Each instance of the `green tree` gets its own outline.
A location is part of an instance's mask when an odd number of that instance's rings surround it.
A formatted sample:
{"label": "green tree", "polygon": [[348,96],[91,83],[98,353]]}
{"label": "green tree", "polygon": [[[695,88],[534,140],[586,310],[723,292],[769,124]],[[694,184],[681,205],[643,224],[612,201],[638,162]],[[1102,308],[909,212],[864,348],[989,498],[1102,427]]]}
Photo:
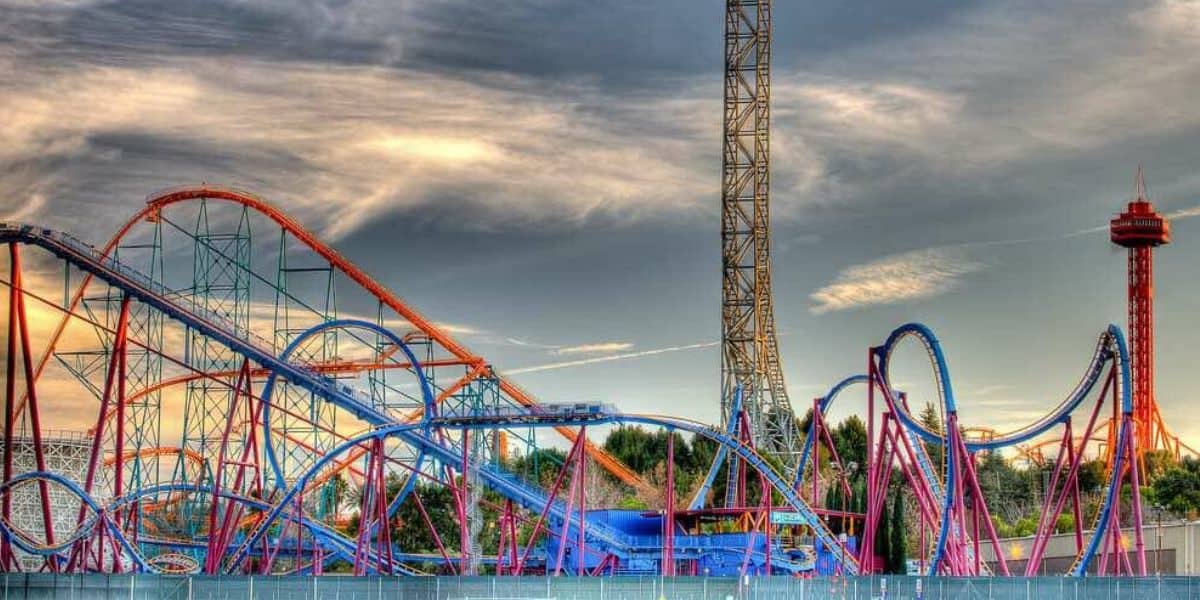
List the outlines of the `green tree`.
{"label": "green tree", "polygon": [[809,430],[812,424],[813,414],[813,408],[808,408],[802,418],[797,422],[797,430],[806,436],[809,434]]}
{"label": "green tree", "polygon": [[918,419],[924,427],[934,432],[941,433],[943,424],[942,419],[937,408],[932,401],[927,401],[923,407]]}
{"label": "green tree", "polygon": [[1017,537],[1027,537],[1032,535],[1036,532],[1038,524],[1038,518],[1032,515],[1019,518],[1014,525],[1014,535]]}
{"label": "green tree", "polygon": [[993,525],[995,527],[998,538],[1007,538],[1014,537],[1014,528],[997,515],[992,515],[991,517]]}
{"label": "green tree", "polygon": [[888,562],[891,573],[903,575],[907,573],[907,557],[906,530],[905,526],[903,492],[898,488],[894,495],[890,527],[891,535]]}
{"label": "green tree", "polygon": [[862,514],[866,514],[866,484],[865,477],[861,469],[851,481],[851,490],[852,494],[849,503],[849,511]]}
{"label": "green tree", "polygon": [[1147,485],[1151,484],[1161,476],[1177,465],[1174,455],[1170,451],[1164,450],[1158,450],[1145,452],[1142,460],[1145,470],[1142,474],[1142,483]]}
{"label": "green tree", "polygon": [[992,514],[999,516],[1007,522],[1013,522],[1033,510],[1038,491],[1033,488],[1034,480],[1028,472],[1014,468],[997,452],[981,452],[978,456],[977,473],[982,492]]}
{"label": "green tree", "polygon": [[1167,508],[1180,515],[1191,515],[1200,510],[1200,461],[1190,458],[1186,458],[1176,466],[1168,469],[1153,482],[1154,497],[1158,504]]}
{"label": "green tree", "polygon": [[889,517],[886,510],[882,510],[880,515],[874,539],[874,554],[880,561],[886,573],[890,569],[889,559],[891,555],[890,549],[891,539],[889,524]]}
{"label": "green tree", "polygon": [[632,510],[645,510],[649,508],[645,502],[634,495],[624,495],[617,505],[617,509]]}
{"label": "green tree", "polygon": [[852,415],[841,422],[831,430],[831,437],[843,465],[847,467],[852,463],[858,464],[860,470],[865,468],[867,462],[866,458],[867,448],[867,433],[865,424],[858,416]]}
{"label": "green tree", "polygon": [[1081,463],[1078,478],[1081,492],[1087,494],[1097,494],[1101,492],[1104,485],[1106,485],[1106,460],[1102,457]]}
{"label": "green tree", "polygon": [[[943,433],[943,425],[942,418],[936,406],[931,402],[926,402],[918,417],[919,422],[927,429],[936,433]],[[940,471],[943,465],[944,453],[943,447],[939,444],[921,442],[926,451],[934,468]]]}
{"label": "green tree", "polygon": [[[431,553],[438,552],[436,542],[417,505],[415,495],[419,495],[422,504],[447,549],[458,549],[459,537],[453,533],[459,530],[452,489],[448,486],[418,482],[408,497],[401,504],[393,520],[392,538],[405,552],[422,553]],[[399,491],[400,479],[389,481],[388,497],[393,497]],[[357,532],[357,519],[352,519],[353,529]]]}
{"label": "green tree", "polygon": [[[825,508],[831,511],[842,511],[849,508],[843,504],[848,500],[845,495],[840,482],[834,481],[826,493],[825,502]],[[846,519],[834,517],[827,517],[827,523],[834,534],[839,534],[845,531],[843,524]]]}
{"label": "green tree", "polygon": [[[610,433],[605,440],[604,449],[639,474],[648,474],[666,460],[668,435],[674,435],[674,453],[677,470],[690,475],[701,468],[700,462],[704,462],[703,468],[707,468],[711,462],[706,449],[704,457],[693,456],[692,448],[681,433],[662,430],[648,431],[642,427],[622,425]],[[707,461],[698,461],[697,458],[709,458]]]}
{"label": "green tree", "polygon": [[1065,512],[1060,514],[1055,525],[1055,533],[1062,534],[1074,531],[1075,525],[1075,520],[1073,514]]}

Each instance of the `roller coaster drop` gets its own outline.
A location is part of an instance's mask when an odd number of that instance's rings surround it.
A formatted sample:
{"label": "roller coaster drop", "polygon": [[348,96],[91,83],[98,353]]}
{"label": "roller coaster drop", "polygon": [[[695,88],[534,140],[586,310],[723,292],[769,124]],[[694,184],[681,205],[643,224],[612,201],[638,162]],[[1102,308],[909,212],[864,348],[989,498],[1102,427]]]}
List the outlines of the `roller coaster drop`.
{"label": "roller coaster drop", "polygon": [[[0,532],[0,569],[80,572],[321,573],[340,560],[357,572],[416,575],[427,564],[444,573],[471,574],[484,565],[498,574],[754,573],[775,574],[876,572],[883,568],[872,543],[890,490],[902,482],[916,503],[924,572],[943,575],[1010,574],[976,473],[976,456],[1049,435],[1062,435],[1036,537],[1022,570],[1037,574],[1060,513],[1073,511],[1077,557],[1068,574],[1144,574],[1138,451],[1132,417],[1128,351],[1117,326],[1102,333],[1086,373],[1073,392],[1051,413],[1017,432],[972,437],[961,426],[947,362],[933,333],[919,324],[904,325],[870,353],[867,374],[845,380],[815,402],[800,460],[785,476],[758,451],[737,389],[728,422],[720,429],[676,417],[626,414],[595,404],[551,405],[539,402],[283,213],[252,194],[204,185],[157,194],[99,250],[58,232],[26,225],[0,225],[10,259]],[[638,475],[586,439],[589,426],[633,423],[706,438],[718,444],[717,459],[689,502],[679,507],[674,493],[673,436],[669,434],[664,506],[652,512],[589,508],[585,471],[591,462],[634,489],[649,487]],[[823,416],[834,400],[855,384],[867,387],[866,514],[852,515],[820,508],[841,464]],[[45,403],[62,406],[64,385],[61,374],[97,400],[88,467],[78,478],[48,469],[43,448]],[[912,416],[905,394],[893,387],[888,370],[895,351],[910,338],[928,351],[943,413],[942,427],[932,428]],[[551,485],[514,473],[505,448],[513,442],[535,457],[536,431],[554,427],[572,444]],[[39,246],[63,266],[70,296],[55,303],[24,282],[22,247]],[[1085,531],[1078,475],[1086,455],[1108,455],[1107,483],[1091,529]],[[434,555],[405,552],[406,541],[391,538],[397,510],[411,498],[439,551]],[[459,529],[456,552],[428,516],[419,480],[450,489]],[[30,307],[63,314],[39,358],[33,354]],[[716,508],[711,491],[723,464],[731,464],[734,506]],[[179,446],[162,444],[164,408],[183,403]],[[262,220],[280,236],[277,249],[262,260],[249,232]],[[16,439],[32,438],[35,470],[16,473],[13,459]],[[484,505],[494,510],[498,543],[485,555],[480,545]],[[862,539],[834,535],[827,520],[841,516],[863,522]],[[358,525],[349,529],[341,516],[346,482],[356,490]],[[703,517],[737,522],[736,533],[710,533],[688,525]],[[13,509],[32,502],[40,527],[18,527]],[[193,263],[191,282],[175,283],[166,264]],[[1087,414],[1083,435],[1074,437],[1072,419]],[[747,477],[758,480],[757,501],[748,502]],[[1097,430],[1107,422],[1109,434],[1097,448]],[[1135,537],[1131,559],[1125,530]]]}

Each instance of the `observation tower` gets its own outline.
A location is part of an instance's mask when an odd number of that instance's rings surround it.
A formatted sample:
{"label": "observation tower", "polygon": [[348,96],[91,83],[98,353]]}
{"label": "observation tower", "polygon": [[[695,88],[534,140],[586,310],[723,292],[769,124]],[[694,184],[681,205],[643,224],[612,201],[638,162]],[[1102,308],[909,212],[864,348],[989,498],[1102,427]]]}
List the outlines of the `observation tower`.
{"label": "observation tower", "polygon": [[1137,448],[1143,451],[1169,446],[1166,433],[1158,409],[1154,390],[1153,263],[1153,249],[1170,242],[1170,229],[1168,220],[1157,211],[1146,197],[1143,173],[1139,165],[1136,180],[1136,198],[1129,203],[1126,210],[1110,221],[1110,238],[1113,243],[1128,249],[1128,326],[1131,350],[1134,417],[1136,425]]}

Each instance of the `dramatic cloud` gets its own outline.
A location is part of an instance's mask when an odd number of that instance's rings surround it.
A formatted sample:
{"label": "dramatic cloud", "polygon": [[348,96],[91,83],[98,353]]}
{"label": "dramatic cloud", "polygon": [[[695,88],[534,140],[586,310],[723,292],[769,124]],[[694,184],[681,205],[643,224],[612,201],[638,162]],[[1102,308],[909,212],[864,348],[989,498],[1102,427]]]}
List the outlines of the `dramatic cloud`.
{"label": "dramatic cloud", "polygon": [[[334,12],[317,5],[276,3],[205,8],[188,4],[184,15],[166,17],[160,27],[187,40],[206,28],[209,55],[163,38],[124,40],[118,17],[150,19],[145,9],[121,15],[104,6],[71,12],[72,2],[39,11],[20,1],[0,34],[13,41],[0,51],[0,112],[6,124],[0,136],[0,214],[43,200],[56,210],[28,209],[23,216],[54,220],[84,215],[103,204],[126,203],[164,185],[202,180],[240,184],[283,205],[328,238],[339,239],[382,216],[399,213],[457,229],[572,228],[594,223],[712,217],[720,121],[720,80],[710,71],[654,78],[635,92],[596,79],[564,77],[545,56],[520,68],[470,69],[459,60],[465,51],[498,52],[487,32],[511,44],[520,39],[462,1],[429,6],[360,3]],[[913,178],[939,176],[951,181],[987,175],[1049,153],[1077,153],[1130,138],[1200,126],[1200,107],[1189,99],[1200,77],[1200,41],[1193,3],[1168,1],[1119,10],[1074,3],[1052,12],[1029,2],[996,2],[954,11],[923,35],[886,38],[776,71],[774,89],[773,184],[778,218],[795,219],[813,204],[868,206],[911,202],[893,192]],[[544,36],[554,31],[537,1],[508,6],[503,15]],[[481,28],[452,48],[438,40],[464,19]],[[71,46],[46,43],[57,34],[66,34],[96,51],[73,55]],[[281,22],[310,44],[289,54]],[[1044,39],[1072,40],[1046,51]],[[1071,36],[1082,21],[1095,31]],[[240,36],[256,42],[227,47]],[[525,46],[506,58],[534,52]]]}
{"label": "dramatic cloud", "polygon": [[[0,113],[8,117],[0,136],[0,163],[19,167],[0,177],[5,211],[41,198],[54,197],[56,216],[93,209],[98,202],[126,202],[175,180],[194,178],[240,183],[287,207],[329,239],[338,239],[382,214],[409,212],[429,218],[453,219],[456,227],[471,229],[555,223],[570,224],[594,218],[625,221],[695,210],[710,188],[691,175],[696,163],[704,160],[693,131],[634,142],[628,128],[666,105],[637,108],[625,116],[597,112],[609,101],[598,90],[569,84],[550,86],[512,77],[481,77],[479,84],[402,70],[247,62],[230,65],[180,58],[155,68],[82,67],[57,69],[1,83]],[[96,181],[104,198],[68,195],[80,169],[123,169],[122,176]],[[157,167],[174,161],[169,178]],[[40,170],[40,176],[30,181],[26,169]]]}
{"label": "dramatic cloud", "polygon": [[[1089,160],[1107,151],[1129,160],[1118,146],[1135,147],[1150,138],[1200,129],[1200,105],[1191,100],[1200,81],[1200,24],[1194,2],[1166,1],[1139,4],[1112,2],[1065,2],[1048,11],[1043,3],[1016,1],[984,2],[961,10],[919,34],[875,40],[805,62],[803,69],[776,73],[773,89],[774,142],[803,150],[803,156],[772,162],[777,178],[786,184],[802,182],[777,195],[785,218],[804,213],[797,208],[816,205],[837,207],[837,214],[912,214],[912,209],[954,213],[995,202],[1006,191],[1018,191],[1027,182],[1009,180],[1013,171],[1038,170],[1037,164]],[[1107,182],[1099,183],[1088,194],[1097,196]]]}
{"label": "dramatic cloud", "polygon": [[818,314],[873,305],[897,303],[928,298],[948,292],[959,284],[960,277],[982,269],[982,264],[967,260],[953,249],[930,248],[894,255],[844,269],[833,282],[809,295],[816,304],[810,308],[811,312]]}

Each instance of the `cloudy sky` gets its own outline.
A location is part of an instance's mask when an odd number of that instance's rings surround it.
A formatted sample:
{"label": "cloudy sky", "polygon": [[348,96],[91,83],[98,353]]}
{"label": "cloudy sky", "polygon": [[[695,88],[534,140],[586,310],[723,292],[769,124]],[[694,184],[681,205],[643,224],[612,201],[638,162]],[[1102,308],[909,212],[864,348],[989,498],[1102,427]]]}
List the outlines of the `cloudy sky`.
{"label": "cloudy sky", "polygon": [[[563,0],[193,1],[0,0],[0,217],[45,223],[99,243],[154,190],[185,183],[220,182],[256,191],[290,212],[435,320],[456,324],[466,343],[546,400],[604,400],[631,410],[669,412],[716,421],[719,363],[719,184],[723,3],[718,0]],[[1131,196],[1136,164],[1145,163],[1153,201],[1174,220],[1175,242],[1158,253],[1159,395],[1171,423],[1194,442],[1200,441],[1200,416],[1191,410],[1200,295],[1193,262],[1200,248],[1200,107],[1200,1],[1168,0],[1138,2],[933,0],[828,2],[781,0],[775,6],[773,159],[774,277],[781,350],[792,397],[803,406],[837,379],[865,368],[865,349],[904,321],[921,320],[935,328],[948,351],[968,425],[1014,426],[1053,405],[1077,382],[1099,332],[1110,322],[1124,323],[1124,259],[1100,228]],[[926,380],[914,352],[902,377],[915,390]]]}

